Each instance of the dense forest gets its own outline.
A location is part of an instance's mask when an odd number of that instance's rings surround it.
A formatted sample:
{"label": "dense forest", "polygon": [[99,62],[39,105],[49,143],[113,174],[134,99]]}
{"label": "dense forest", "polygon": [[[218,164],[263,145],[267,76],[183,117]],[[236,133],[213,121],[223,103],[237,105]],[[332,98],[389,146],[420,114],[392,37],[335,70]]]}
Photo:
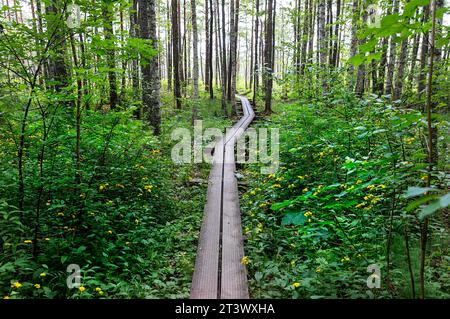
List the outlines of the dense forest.
{"label": "dense forest", "polygon": [[243,113],[240,96],[249,99],[256,114],[252,128],[279,129],[279,169],[269,175],[261,172],[262,163],[237,163],[244,255],[241,262],[246,268],[250,298],[450,298],[450,192],[449,134],[450,78],[450,8],[447,0],[1,0],[0,15],[0,295],[2,299],[55,298],[189,298],[211,163],[180,163],[173,160],[174,130],[182,128],[192,132],[200,120],[203,127],[224,130],[238,121]]}

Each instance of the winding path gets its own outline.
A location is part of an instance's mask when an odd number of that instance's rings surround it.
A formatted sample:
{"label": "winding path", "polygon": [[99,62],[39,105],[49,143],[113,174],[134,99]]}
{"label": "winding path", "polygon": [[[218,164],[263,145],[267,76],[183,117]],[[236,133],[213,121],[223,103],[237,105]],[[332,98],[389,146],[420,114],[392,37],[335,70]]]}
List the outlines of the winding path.
{"label": "winding path", "polygon": [[236,167],[235,162],[235,144],[238,138],[242,135],[254,118],[255,114],[247,98],[240,96],[243,112],[243,116],[226,134],[215,146],[214,151],[213,163],[209,178],[206,204],[205,204],[203,221],[201,229],[195,267],[190,294],[190,299],[244,299],[249,298],[245,265],[241,263],[244,253],[238,190],[235,174]]}

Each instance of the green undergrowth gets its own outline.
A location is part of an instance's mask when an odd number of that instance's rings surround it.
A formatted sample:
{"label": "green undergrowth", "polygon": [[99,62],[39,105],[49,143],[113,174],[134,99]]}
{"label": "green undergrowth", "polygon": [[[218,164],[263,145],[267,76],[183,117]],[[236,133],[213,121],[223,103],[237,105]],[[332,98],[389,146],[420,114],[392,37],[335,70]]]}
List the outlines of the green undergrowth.
{"label": "green undergrowth", "polygon": [[[74,182],[76,169],[74,155],[76,133],[73,114],[58,107],[53,108],[53,125],[44,142],[42,121],[38,113],[33,112],[25,134],[25,187],[24,210],[20,212],[17,205],[18,173],[16,146],[20,120],[13,112],[2,113],[2,121],[11,125],[1,125],[0,155],[0,251],[0,297],[6,298],[188,298],[195,259],[207,184],[193,184],[188,181],[194,177],[206,179],[209,172],[208,164],[175,164],[171,158],[171,148],[177,141],[171,140],[171,132],[178,127],[191,128],[193,101],[186,101],[183,110],[173,110],[173,100],[163,97],[163,113],[162,134],[159,139],[154,137],[144,122],[131,119],[131,112],[114,112],[84,111],[82,116],[81,139],[81,183]],[[220,103],[202,99],[197,102],[197,118],[203,120],[203,126],[223,128],[230,123],[220,116]],[[69,289],[65,283],[70,274],[66,269],[71,263],[81,267],[81,287]],[[43,146],[45,151],[40,175],[38,155]]]}
{"label": "green undergrowth", "polygon": [[[251,298],[410,298],[419,294],[419,250],[420,222],[415,209],[407,208],[410,201],[402,195],[409,186],[425,187],[426,171],[423,130],[427,128],[424,116],[415,110],[398,108],[384,100],[373,96],[360,100],[350,93],[336,92],[330,95],[291,103],[276,103],[273,117],[257,122],[259,127],[278,127],[280,131],[280,166],[275,174],[261,175],[259,164],[248,164],[243,171],[250,184],[241,198],[246,258]],[[437,214],[430,221],[425,282],[427,297],[446,298],[450,296],[448,236],[448,218]],[[440,134],[439,149],[443,161],[433,173],[433,186],[444,190],[448,181],[446,174],[446,153],[448,123],[442,118],[436,118]],[[376,282],[367,269],[371,264],[380,269],[380,288],[369,289],[367,282]],[[413,273],[415,292],[412,291],[409,263]]]}

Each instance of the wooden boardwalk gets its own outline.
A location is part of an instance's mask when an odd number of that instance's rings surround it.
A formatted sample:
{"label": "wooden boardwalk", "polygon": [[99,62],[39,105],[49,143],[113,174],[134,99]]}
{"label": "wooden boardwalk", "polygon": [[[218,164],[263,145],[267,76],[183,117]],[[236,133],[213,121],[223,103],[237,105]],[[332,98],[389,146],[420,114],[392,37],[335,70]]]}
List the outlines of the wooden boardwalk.
{"label": "wooden boardwalk", "polygon": [[244,97],[240,97],[243,112],[243,116],[231,129],[227,130],[225,137],[215,144],[213,163],[208,182],[207,200],[205,205],[203,221],[201,229],[195,267],[190,294],[190,299],[244,299],[249,298],[246,271],[245,267],[241,262],[244,253],[238,190],[235,174],[236,167],[235,162],[235,144],[237,140],[244,132],[252,121],[255,115],[249,101]]}

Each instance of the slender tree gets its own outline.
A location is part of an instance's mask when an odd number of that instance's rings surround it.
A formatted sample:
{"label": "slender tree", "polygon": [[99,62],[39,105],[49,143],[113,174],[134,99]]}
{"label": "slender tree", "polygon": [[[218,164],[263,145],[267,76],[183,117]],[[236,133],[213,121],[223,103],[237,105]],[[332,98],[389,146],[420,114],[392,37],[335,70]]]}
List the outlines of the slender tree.
{"label": "slender tree", "polygon": [[199,94],[199,89],[198,85],[199,77],[199,70],[198,47],[198,29],[197,25],[196,6],[196,0],[191,0],[191,15],[192,21],[193,43],[193,94],[194,98],[198,98]]}
{"label": "slender tree", "polygon": [[273,0],[267,0],[267,8],[265,29],[265,60],[264,64],[265,84],[265,113],[269,115],[272,111],[272,97],[273,75],[272,63],[273,55],[272,57],[273,52],[272,48],[273,42]]}
{"label": "slender tree", "polygon": [[173,62],[174,88],[175,104],[177,109],[181,109],[181,101],[182,95],[181,97],[180,76],[180,66],[179,45],[180,41],[179,40],[179,33],[178,4],[178,0],[171,0],[172,20],[172,44]]}
{"label": "slender tree", "polygon": [[107,44],[107,52],[106,56],[108,69],[109,93],[109,103],[111,110],[115,109],[118,103],[117,84],[117,78],[115,68],[116,68],[115,47],[115,40],[113,28],[114,12],[114,2],[109,0],[105,0],[102,4],[103,23],[104,33],[104,37]]}

